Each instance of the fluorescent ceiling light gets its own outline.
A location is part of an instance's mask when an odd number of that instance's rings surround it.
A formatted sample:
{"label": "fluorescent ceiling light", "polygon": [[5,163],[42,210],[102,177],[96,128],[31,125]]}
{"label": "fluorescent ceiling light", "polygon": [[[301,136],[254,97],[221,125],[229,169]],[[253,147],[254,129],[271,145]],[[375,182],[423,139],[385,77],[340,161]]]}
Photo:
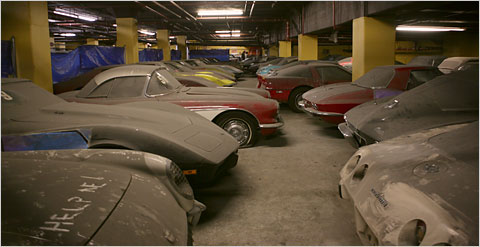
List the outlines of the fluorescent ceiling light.
{"label": "fluorescent ceiling light", "polygon": [[454,27],[450,27],[432,26],[407,26],[399,25],[401,26],[397,26],[396,29],[398,31],[406,31],[425,32],[430,32],[449,31],[465,31],[465,28]]}
{"label": "fluorescent ceiling light", "polygon": [[219,37],[240,37],[240,34],[218,34]]}
{"label": "fluorescent ceiling light", "polygon": [[56,8],[53,13],[60,15],[61,15],[74,18],[80,19],[92,22],[97,20],[98,18],[94,16],[86,15],[79,15],[72,13],[69,12],[65,10]]}
{"label": "fluorescent ceiling light", "polygon": [[113,24],[114,27],[117,27],[117,24]]}
{"label": "fluorescent ceiling light", "polygon": [[137,31],[143,34],[150,35],[155,35],[155,33],[147,31],[148,30],[141,30]]}
{"label": "fluorescent ceiling light", "polygon": [[240,30],[231,30],[233,31],[227,30],[222,30],[218,31],[215,31],[215,33],[240,33]]}
{"label": "fluorescent ceiling light", "polygon": [[243,15],[243,10],[241,9],[212,9],[210,10],[199,10],[198,13],[199,16],[222,16],[239,15]]}
{"label": "fluorescent ceiling light", "polygon": [[175,39],[175,36],[169,36],[169,39]]}
{"label": "fluorescent ceiling light", "polygon": [[60,36],[68,37],[72,37],[76,36],[76,34],[72,33],[61,33]]}
{"label": "fluorescent ceiling light", "polygon": [[48,18],[48,22],[61,22],[59,20],[49,19]]}

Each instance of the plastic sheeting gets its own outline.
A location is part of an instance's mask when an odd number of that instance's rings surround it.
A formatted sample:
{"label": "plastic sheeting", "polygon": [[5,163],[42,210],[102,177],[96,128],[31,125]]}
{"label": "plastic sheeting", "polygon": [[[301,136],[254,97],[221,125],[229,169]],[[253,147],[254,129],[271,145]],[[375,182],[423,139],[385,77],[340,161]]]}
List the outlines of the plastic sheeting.
{"label": "plastic sheeting", "polygon": [[142,62],[155,61],[159,61],[163,60],[163,53],[162,49],[145,49],[141,51],[139,51],[139,61]]}
{"label": "plastic sheeting", "polygon": [[1,43],[1,77],[4,78],[14,74],[13,62],[12,57],[12,48],[13,46],[12,41],[6,40],[2,40]]}
{"label": "plastic sheeting", "polygon": [[181,60],[181,51],[179,50],[171,50],[171,60]]}
{"label": "plastic sheeting", "polygon": [[117,64],[125,64],[125,49],[121,47],[112,47],[102,46],[84,45],[86,46],[81,46],[74,50],[68,53],[51,53],[52,67],[52,76],[54,84],[60,82],[66,81],[77,76],[97,67],[101,66]]}
{"label": "plastic sheeting", "polygon": [[189,52],[189,56],[191,59],[200,58],[215,58],[221,61],[229,61],[229,49],[224,49],[226,50],[190,50]]}

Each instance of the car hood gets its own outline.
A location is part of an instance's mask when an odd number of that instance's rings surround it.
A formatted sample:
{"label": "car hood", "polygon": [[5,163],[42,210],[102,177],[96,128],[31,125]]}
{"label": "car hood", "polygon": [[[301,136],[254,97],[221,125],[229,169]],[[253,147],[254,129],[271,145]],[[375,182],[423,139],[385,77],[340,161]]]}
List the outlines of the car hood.
{"label": "car hood", "polygon": [[[100,105],[64,102],[46,106],[26,112],[15,111],[15,108],[4,108],[2,105],[2,133],[12,133],[9,127],[14,127],[7,124],[7,122],[21,122],[42,123],[47,124],[53,129],[65,127],[74,124],[78,125],[103,124],[110,124],[114,125],[123,124],[130,124],[139,128],[145,127],[147,125],[155,125],[168,133],[172,133],[176,131],[192,124],[188,116],[184,115],[186,111],[173,104],[161,102],[156,102],[155,110],[144,107],[137,107],[141,104],[125,104],[117,106]],[[147,101],[143,105],[149,105]]]}
{"label": "car hood", "polygon": [[[458,239],[452,239],[454,245],[478,245],[478,122],[475,123],[452,125],[418,132],[400,136],[390,140],[360,148],[341,171],[341,184],[347,187],[358,209],[366,219],[370,219],[370,227],[387,236],[381,240],[388,246],[397,242],[389,237],[388,227],[393,230],[412,219],[419,217],[427,222],[427,227],[438,221],[447,224],[450,229],[454,229],[454,236],[458,232]],[[359,179],[354,177],[355,169],[354,163],[359,165],[368,164],[364,177]],[[429,242],[425,245],[431,245],[436,242]],[[375,222],[371,219],[383,219]]]}
{"label": "car hood", "polygon": [[[117,170],[94,166],[88,160],[88,156],[79,155],[76,161],[73,156],[52,151],[38,151],[2,153],[2,212],[9,212],[2,215],[2,245],[12,241],[16,245],[84,245],[100,227],[118,203],[128,186],[131,174],[123,173]],[[31,203],[24,203],[25,198],[29,198]],[[69,156],[69,160],[63,160],[62,156]],[[19,153],[28,153],[23,158]]]}
{"label": "car hood", "polygon": [[344,83],[337,83],[329,85],[321,86],[310,90],[303,94],[303,98],[307,100],[316,104],[335,104],[365,102],[365,98],[372,98],[368,96],[373,94],[373,89],[363,88],[355,85],[350,82],[346,82]]}
{"label": "car hood", "polygon": [[478,69],[477,72],[473,71],[462,71],[443,76],[438,77],[426,83],[406,92],[394,97],[390,97],[368,102],[352,109],[345,114],[346,121],[353,127],[376,141],[380,141],[388,139],[411,132],[447,125],[460,123],[478,121]]}

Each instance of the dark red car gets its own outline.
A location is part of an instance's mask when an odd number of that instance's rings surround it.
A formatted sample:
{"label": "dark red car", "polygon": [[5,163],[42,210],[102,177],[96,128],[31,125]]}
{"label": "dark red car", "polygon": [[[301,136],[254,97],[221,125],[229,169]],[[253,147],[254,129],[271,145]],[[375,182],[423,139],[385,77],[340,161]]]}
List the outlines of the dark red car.
{"label": "dark red car", "polygon": [[416,87],[442,74],[436,67],[423,66],[393,65],[391,66],[380,66],[373,69],[353,82],[349,83],[341,83],[333,85],[327,85],[313,89],[303,94],[303,101],[300,103],[305,111],[311,115],[316,116],[329,123],[338,124],[344,121],[343,116],[347,111],[356,106],[375,99],[397,95],[405,91]]}
{"label": "dark red car", "polygon": [[302,94],[313,88],[328,84],[351,81],[351,73],[346,70],[337,64],[325,62],[312,62],[314,63],[302,64],[275,71],[265,77],[259,77],[259,86],[270,92],[271,98],[283,103],[288,103],[291,109],[295,112],[301,112],[302,108],[299,104]]}

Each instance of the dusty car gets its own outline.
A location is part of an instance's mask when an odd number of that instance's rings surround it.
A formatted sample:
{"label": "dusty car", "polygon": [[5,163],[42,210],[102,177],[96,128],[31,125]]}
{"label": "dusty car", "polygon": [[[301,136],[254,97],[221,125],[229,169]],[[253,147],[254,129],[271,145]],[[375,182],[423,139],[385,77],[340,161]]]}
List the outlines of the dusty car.
{"label": "dusty car", "polygon": [[205,74],[214,76],[220,79],[225,79],[230,81],[234,81],[236,79],[230,75],[229,75],[223,72],[217,72],[210,70],[196,70],[192,69],[188,66],[184,65],[185,63],[181,61],[162,61],[162,64],[163,63],[170,67],[176,72],[184,72],[200,74]]}
{"label": "dusty car", "polygon": [[277,71],[260,79],[259,80],[259,87],[265,89],[270,92],[271,98],[283,103],[288,103],[290,108],[295,112],[302,112],[302,108],[299,104],[302,94],[313,88],[323,85],[341,82],[351,81],[351,73],[344,69],[340,66],[333,63],[326,62],[324,63],[320,62],[314,63],[302,64]]}
{"label": "dusty car", "polygon": [[449,57],[442,61],[442,63],[438,65],[438,69],[443,73],[448,74],[459,69],[458,68],[467,63],[472,62],[478,62],[478,57]]}
{"label": "dusty car", "polygon": [[196,225],[205,206],[194,199],[194,194],[184,175],[175,163],[161,156],[136,151],[107,149],[87,150],[62,150],[2,152],[1,177],[1,199],[2,203],[1,236],[2,245],[127,245],[192,245],[192,228]]}
{"label": "dusty car", "polygon": [[447,125],[477,121],[478,117],[479,86],[478,67],[469,70],[456,72],[438,77],[414,89],[396,96],[368,102],[352,109],[345,114],[345,123],[339,124],[338,128],[343,134],[347,141],[355,147],[367,145],[389,139],[411,132]]}
{"label": "dusty car", "polygon": [[84,130],[80,132],[88,142],[88,148],[112,148],[127,149],[147,152],[163,156],[172,160],[188,175],[190,181],[202,183],[211,181],[224,171],[236,166],[238,145],[237,141],[220,128],[204,118],[176,105],[163,102],[152,104],[148,102],[137,102],[115,106],[69,103],[37,86],[27,79],[8,79],[2,78],[2,97],[1,102],[2,136],[14,135],[39,134],[49,132],[64,132]]}
{"label": "dusty car", "polygon": [[283,125],[278,113],[279,109],[278,102],[246,91],[231,89],[226,90],[222,89],[201,87],[185,87],[168,72],[158,66],[144,65],[126,65],[102,72],[92,79],[82,90],[64,93],[59,96],[69,101],[98,104],[117,104],[131,102],[143,102],[147,103],[158,102],[167,102],[177,104],[195,112],[218,125],[237,139],[242,147],[251,146],[258,140],[259,132],[264,135],[272,134]]}
{"label": "dusty car", "polygon": [[414,66],[429,66],[438,67],[438,65],[442,63],[447,57],[442,55],[431,55],[427,56],[417,56],[415,57],[407,63],[407,65]]}
{"label": "dusty car", "polygon": [[189,59],[183,61],[190,65],[195,69],[204,69],[219,68],[227,72],[232,73],[234,74],[237,79],[243,74],[243,71],[233,66],[224,64],[218,64],[214,65],[210,64],[207,64],[202,61],[198,59]]}
{"label": "dusty car", "polygon": [[478,224],[479,168],[478,121],[470,124],[450,125],[400,136],[380,143],[362,147],[350,158],[340,172],[339,192],[341,197],[350,199],[353,203],[357,234],[364,245],[375,246],[380,245],[399,246],[478,246],[479,232]]}
{"label": "dusty car", "polygon": [[269,65],[261,67],[257,70],[256,75],[257,73],[257,78],[261,76],[263,76],[269,74],[269,72],[275,69],[279,69],[281,67],[298,61],[298,57],[294,57],[296,56],[292,57],[287,57],[283,58],[280,62],[274,65]]}
{"label": "dusty car", "polygon": [[234,73],[230,70],[216,65],[208,65],[198,60],[194,59],[190,59],[188,60],[184,60],[172,61],[178,63],[187,67],[195,71],[209,71],[222,74],[228,76],[230,80],[234,81],[240,76]]}
{"label": "dusty car", "polygon": [[343,117],[344,113],[356,106],[369,101],[399,94],[406,90],[409,90],[442,74],[434,67],[399,65],[393,66],[380,66],[371,70],[364,75],[353,82],[349,83],[340,83],[333,85],[327,85],[313,89],[303,94],[303,100],[301,104],[305,112],[310,115],[317,117],[326,122],[334,124],[338,124],[344,121]]}

